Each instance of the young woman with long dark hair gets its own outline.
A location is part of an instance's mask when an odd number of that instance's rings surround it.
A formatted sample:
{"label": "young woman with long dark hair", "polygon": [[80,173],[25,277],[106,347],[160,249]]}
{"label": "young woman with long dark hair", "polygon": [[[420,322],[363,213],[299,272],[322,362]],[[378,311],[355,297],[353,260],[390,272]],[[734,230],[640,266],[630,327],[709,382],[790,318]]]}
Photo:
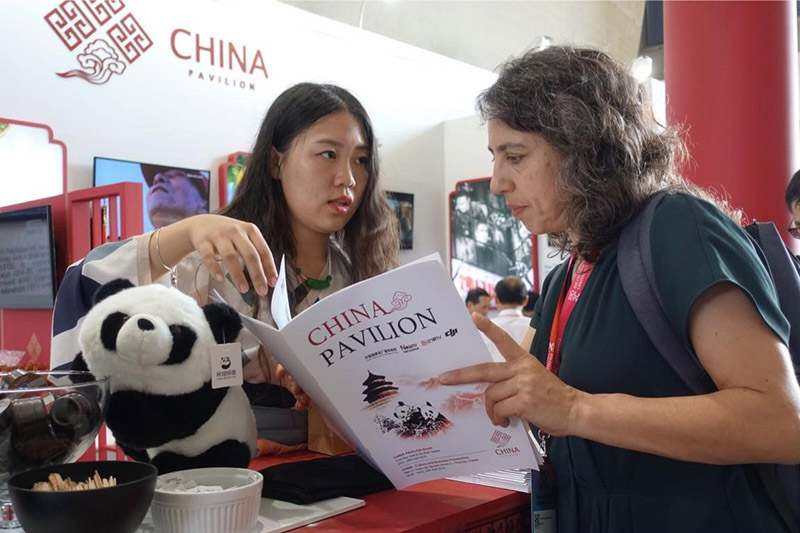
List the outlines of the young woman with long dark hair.
{"label": "young woman with long dark hair", "polygon": [[[380,185],[377,144],[369,116],[358,100],[349,92],[335,85],[300,83],[281,93],[266,113],[242,179],[231,203],[215,214],[193,216],[138,237],[101,246],[68,271],[57,298],[70,304],[58,306],[53,348],[71,359],[79,350],[76,339],[80,321],[90,305],[87,299],[100,284],[123,276],[136,284],[169,283],[168,272],[172,271],[179,289],[205,305],[212,290],[218,291],[230,306],[271,324],[269,300],[277,275],[276,265],[285,255],[292,312],[297,313],[341,288],[393,268],[397,263],[399,242],[396,222]],[[245,381],[289,384],[303,404],[307,400],[253,336],[245,331],[239,337],[249,362],[244,369]],[[296,401],[285,389],[274,386],[268,406],[291,407]]]}

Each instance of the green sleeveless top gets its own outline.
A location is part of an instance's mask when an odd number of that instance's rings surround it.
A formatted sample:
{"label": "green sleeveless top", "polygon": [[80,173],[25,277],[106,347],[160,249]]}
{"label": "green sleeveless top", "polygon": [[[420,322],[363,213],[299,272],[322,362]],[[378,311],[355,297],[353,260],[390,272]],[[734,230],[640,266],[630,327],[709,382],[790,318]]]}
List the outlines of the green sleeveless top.
{"label": "green sleeveless top", "polygon": [[[552,438],[547,448],[556,470],[559,487],[557,516],[559,533],[626,532],[684,532],[786,531],[751,468],[740,466],[718,466],[686,462],[609,446],[577,437]],[[712,205],[692,196],[679,193],[666,197],[656,211],[651,229],[656,284],[672,327],[691,349],[687,332],[689,312],[700,295],[720,282],[737,284],[753,301],[765,322],[786,343],[790,326],[779,310],[776,293],[757,249],[742,229]],[[691,395],[691,391],[667,364],[642,329],[622,289],[617,263],[617,242],[602,252],[565,328],[559,377],[566,383],[588,393],[622,393],[640,397],[666,397]],[[545,364],[553,315],[566,274],[566,262],[554,270],[546,279],[530,325],[537,330],[530,352]]]}

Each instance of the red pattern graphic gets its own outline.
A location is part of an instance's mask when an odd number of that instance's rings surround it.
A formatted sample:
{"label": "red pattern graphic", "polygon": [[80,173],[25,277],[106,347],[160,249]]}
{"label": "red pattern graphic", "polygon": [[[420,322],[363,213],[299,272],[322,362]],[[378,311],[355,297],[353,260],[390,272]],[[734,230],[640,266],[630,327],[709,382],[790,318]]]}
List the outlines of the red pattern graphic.
{"label": "red pattern graphic", "polygon": [[100,27],[111,19],[115,15],[125,8],[125,3],[121,0],[82,0],[85,7],[93,16]]}
{"label": "red pattern graphic", "polygon": [[121,75],[126,70],[126,63],[120,60],[118,55],[114,48],[102,38],[99,38],[94,40],[87,45],[82,53],[78,54],[77,58],[80,65],[87,70],[74,69],[66,72],[56,73],[59,77],[68,78],[77,77],[93,84],[100,85],[106,83],[114,73]]}
{"label": "red pattern graphic", "polygon": [[67,48],[72,51],[96,31],[96,28],[75,2],[74,0],[65,0],[56,8],[47,13],[44,18],[50,26],[58,35]]}
{"label": "red pattern graphic", "polygon": [[461,391],[446,398],[443,403],[442,410],[453,415],[470,411],[483,409],[485,402],[485,395],[483,390],[473,392]]}
{"label": "red pattern graphic", "polygon": [[503,446],[509,442],[512,436],[499,430],[495,430],[490,440],[491,442],[496,443],[498,447]]}
{"label": "red pattern graphic", "polygon": [[132,14],[128,14],[115,24],[108,31],[108,35],[116,46],[130,63],[134,62],[148,49],[152,46],[153,42],[146,33]]}

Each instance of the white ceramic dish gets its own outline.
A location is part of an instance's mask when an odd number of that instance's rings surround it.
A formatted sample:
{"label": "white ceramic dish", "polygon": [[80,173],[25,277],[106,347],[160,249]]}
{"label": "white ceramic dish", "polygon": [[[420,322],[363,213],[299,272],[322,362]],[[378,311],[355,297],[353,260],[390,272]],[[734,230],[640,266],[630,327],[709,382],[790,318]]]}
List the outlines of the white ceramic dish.
{"label": "white ceramic dish", "polygon": [[[160,533],[247,533],[255,527],[259,514],[263,477],[260,473],[249,469],[233,468],[201,468],[170,473],[159,476],[151,507],[151,516],[156,531]],[[159,489],[164,483],[176,479],[184,481],[193,480],[199,485],[210,486],[220,486],[224,489],[218,492],[196,493],[169,492]]]}

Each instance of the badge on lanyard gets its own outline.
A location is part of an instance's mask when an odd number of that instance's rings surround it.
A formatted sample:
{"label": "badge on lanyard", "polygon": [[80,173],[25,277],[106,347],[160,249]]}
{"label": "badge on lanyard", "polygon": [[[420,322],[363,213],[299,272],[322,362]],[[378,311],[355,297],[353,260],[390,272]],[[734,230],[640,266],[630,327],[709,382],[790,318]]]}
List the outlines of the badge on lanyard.
{"label": "badge on lanyard", "polygon": [[533,471],[531,481],[532,487],[531,502],[532,524],[532,531],[536,533],[556,533],[557,529],[556,513],[557,501],[557,484],[555,471],[552,463],[546,453],[546,444],[549,436],[539,432],[543,462],[540,466],[538,472]]}
{"label": "badge on lanyard", "polygon": [[[557,484],[555,470],[553,465],[547,454],[547,444],[550,436],[539,431],[539,442],[544,462],[540,467],[539,472],[532,472],[532,492],[531,496],[532,528],[535,533],[556,533],[557,529],[556,511],[557,505]],[[561,352],[563,336],[566,324],[585,286],[593,268],[592,263],[584,263],[578,268],[573,280],[569,282],[570,274],[575,264],[575,257],[573,255],[568,266],[567,273],[554,316],[548,349],[547,369],[558,375],[561,359]]]}

